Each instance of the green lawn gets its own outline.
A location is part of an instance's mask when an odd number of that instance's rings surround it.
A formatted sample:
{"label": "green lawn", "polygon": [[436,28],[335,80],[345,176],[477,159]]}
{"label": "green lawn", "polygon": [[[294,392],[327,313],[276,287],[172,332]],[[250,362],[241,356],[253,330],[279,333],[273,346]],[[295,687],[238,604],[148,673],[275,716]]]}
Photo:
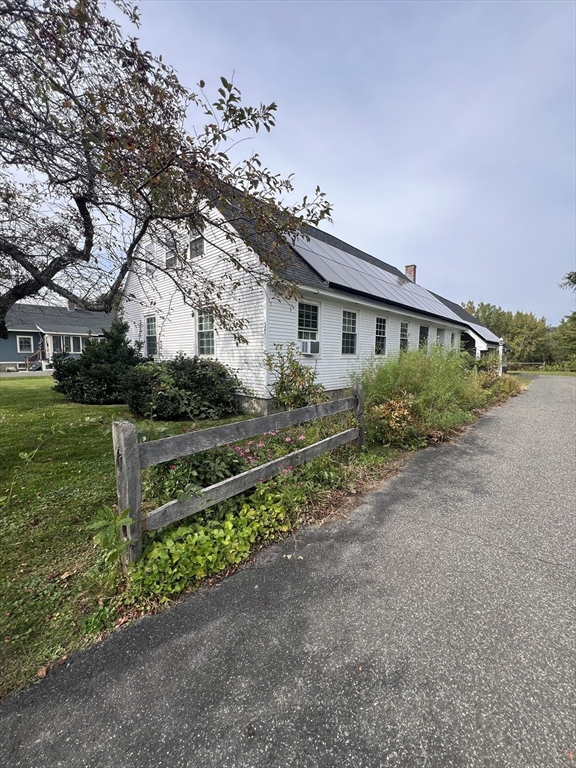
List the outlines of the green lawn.
{"label": "green lawn", "polygon": [[105,596],[104,577],[88,528],[100,506],[115,502],[115,476],[110,431],[104,427],[114,418],[126,418],[128,414],[124,406],[83,406],[67,402],[63,396],[52,391],[52,377],[0,379],[0,498],[5,497],[0,506],[2,579],[0,589],[2,651],[0,661],[0,693],[5,693],[35,676],[39,669],[72,649],[82,647],[87,639],[83,630],[83,619],[97,608],[99,599]]}
{"label": "green lawn", "polygon": [[[106,587],[106,571],[92,542],[94,531],[87,529],[101,507],[115,504],[115,478],[110,424],[112,420],[130,417],[125,406],[90,406],[71,403],[52,389],[52,377],[0,379],[0,561],[2,565],[0,589],[0,696],[43,674],[42,669],[65,654],[89,645],[98,634],[104,609],[111,596]],[[181,425],[175,423],[171,425],[176,433]]]}
{"label": "green lawn", "polygon": [[536,376],[565,376],[572,377],[576,376],[576,372],[566,371],[551,371],[532,370],[528,371],[514,371],[508,372],[512,375],[521,378],[527,379],[532,378]]}

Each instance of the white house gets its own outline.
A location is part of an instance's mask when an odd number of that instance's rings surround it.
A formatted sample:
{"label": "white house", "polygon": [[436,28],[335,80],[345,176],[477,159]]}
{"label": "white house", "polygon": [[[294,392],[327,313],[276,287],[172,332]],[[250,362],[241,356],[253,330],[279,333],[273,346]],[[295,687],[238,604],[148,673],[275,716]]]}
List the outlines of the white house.
{"label": "white house", "polygon": [[[264,352],[274,352],[274,345],[295,342],[300,346],[304,363],[315,368],[320,382],[331,392],[348,387],[350,374],[359,369],[363,361],[373,355],[389,355],[401,350],[436,344],[457,349],[463,346],[477,356],[499,348],[500,340],[459,306],[427,290],[415,282],[415,266],[407,267],[406,274],[323,231],[309,226],[306,233],[310,239],[302,237],[285,249],[283,274],[299,286],[300,297],[290,300],[279,298],[270,287],[245,277],[237,287],[224,295],[222,301],[247,321],[245,345],[236,345],[231,334],[215,327],[210,312],[193,312],[175,289],[169,273],[174,257],[173,252],[162,245],[149,243],[145,246],[147,259],[168,269],[168,273],[148,267],[140,273],[130,272],[125,288],[124,317],[130,324],[132,340],[144,341],[146,353],[158,359],[172,358],[178,353],[215,357],[234,369],[254,394],[261,410],[265,410],[272,378],[264,365]],[[192,239],[188,253],[197,280],[202,281],[204,276],[216,281],[230,266],[220,251],[230,247],[221,228],[208,225],[203,234]],[[243,243],[236,255],[244,264],[258,266],[257,245]]]}

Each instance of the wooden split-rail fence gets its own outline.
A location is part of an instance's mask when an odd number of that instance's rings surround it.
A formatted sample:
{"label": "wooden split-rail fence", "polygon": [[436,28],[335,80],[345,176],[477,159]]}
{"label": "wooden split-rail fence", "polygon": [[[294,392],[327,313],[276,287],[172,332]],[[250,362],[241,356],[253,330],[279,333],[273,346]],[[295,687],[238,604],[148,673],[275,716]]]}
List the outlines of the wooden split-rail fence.
{"label": "wooden split-rail fence", "polygon": [[[294,467],[352,441],[360,447],[364,444],[364,400],[362,386],[354,387],[352,396],[271,415],[228,424],[138,444],[137,428],[129,421],[113,422],[113,437],[119,514],[126,514],[134,521],[121,532],[130,545],[125,556],[125,562],[135,562],[142,553],[142,531],[159,529],[247,490],[261,480],[271,479],[289,467]],[[279,429],[300,424],[346,411],[354,411],[358,426],[348,429],[301,449],[203,489],[199,496],[171,501],[147,513],[142,513],[142,496],[141,469],[170,461]]]}

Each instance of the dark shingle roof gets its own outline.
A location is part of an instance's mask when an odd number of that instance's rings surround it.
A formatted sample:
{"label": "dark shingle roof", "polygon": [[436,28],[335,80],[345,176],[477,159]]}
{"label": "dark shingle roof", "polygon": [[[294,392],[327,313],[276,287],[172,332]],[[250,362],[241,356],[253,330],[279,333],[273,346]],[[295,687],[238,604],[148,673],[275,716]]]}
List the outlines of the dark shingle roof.
{"label": "dark shingle roof", "polygon": [[431,291],[430,292],[437,298],[468,324],[473,323],[471,324],[479,325],[479,321],[473,316],[469,313],[461,306]]}
{"label": "dark shingle roof", "polygon": [[40,330],[47,333],[70,334],[91,334],[98,335],[110,328],[114,315],[101,312],[93,312],[81,309],[69,310],[65,307],[58,307],[43,305],[16,304],[7,313],[6,323],[9,331],[31,331]]}

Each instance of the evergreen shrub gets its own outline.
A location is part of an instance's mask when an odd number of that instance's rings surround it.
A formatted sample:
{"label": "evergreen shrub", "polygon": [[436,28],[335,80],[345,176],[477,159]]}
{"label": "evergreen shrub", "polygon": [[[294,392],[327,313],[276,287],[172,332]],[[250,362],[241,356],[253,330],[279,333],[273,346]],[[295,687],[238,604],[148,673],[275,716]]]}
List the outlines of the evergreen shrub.
{"label": "evergreen shrub", "polygon": [[174,359],[157,363],[144,363],[131,370],[125,378],[126,402],[134,415],[144,418],[166,420],[176,420],[206,418],[217,418],[241,412],[239,395],[247,391],[233,371],[217,360],[196,357],[188,358],[181,354]]}
{"label": "evergreen shrub", "polygon": [[127,336],[129,325],[121,320],[115,320],[109,331],[104,331],[102,340],[93,339],[88,341],[82,355],[74,356],[66,354],[56,354],[53,361],[54,369],[55,390],[65,395],[69,400],[80,403],[97,404],[113,404],[125,402],[125,380],[127,372],[145,360],[138,348],[131,345]]}

